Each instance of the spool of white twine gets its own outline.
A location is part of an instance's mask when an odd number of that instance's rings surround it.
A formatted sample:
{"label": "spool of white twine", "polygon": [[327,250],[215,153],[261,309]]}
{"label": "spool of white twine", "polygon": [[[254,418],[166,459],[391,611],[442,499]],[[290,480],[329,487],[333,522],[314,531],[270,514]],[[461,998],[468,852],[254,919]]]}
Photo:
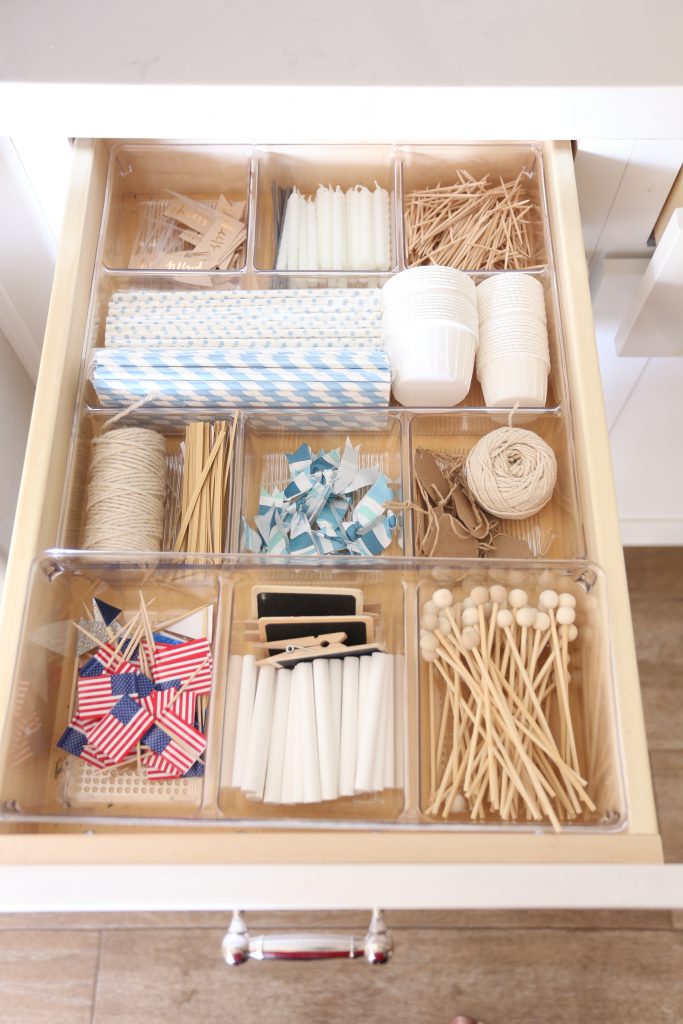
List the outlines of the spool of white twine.
{"label": "spool of white twine", "polygon": [[92,440],[86,504],[83,546],[87,549],[134,551],[152,551],[161,549],[166,481],[166,446],[163,436],[152,430],[141,428],[121,428],[104,434]]}
{"label": "spool of white twine", "polygon": [[551,498],[557,477],[557,465],[554,450],[540,437],[532,431],[507,426],[493,431],[483,436],[469,453],[465,466],[467,482],[474,499],[485,510],[502,519],[524,519],[538,513]]}

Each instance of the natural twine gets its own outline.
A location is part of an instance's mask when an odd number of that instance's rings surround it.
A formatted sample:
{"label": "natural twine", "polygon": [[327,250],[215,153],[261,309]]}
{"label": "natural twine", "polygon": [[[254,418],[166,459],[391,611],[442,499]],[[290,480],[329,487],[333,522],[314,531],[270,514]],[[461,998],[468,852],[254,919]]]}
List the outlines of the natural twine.
{"label": "natural twine", "polygon": [[99,549],[137,551],[150,551],[159,550],[162,538],[166,481],[166,448],[164,438],[155,431],[142,428],[119,428],[92,440],[85,518],[83,546],[87,549]]}
{"label": "natural twine", "polygon": [[467,482],[474,498],[485,510],[502,519],[523,519],[538,513],[551,498],[556,481],[557,467],[555,455],[551,447],[534,432],[508,426],[493,431],[483,436],[469,453],[465,465]]}

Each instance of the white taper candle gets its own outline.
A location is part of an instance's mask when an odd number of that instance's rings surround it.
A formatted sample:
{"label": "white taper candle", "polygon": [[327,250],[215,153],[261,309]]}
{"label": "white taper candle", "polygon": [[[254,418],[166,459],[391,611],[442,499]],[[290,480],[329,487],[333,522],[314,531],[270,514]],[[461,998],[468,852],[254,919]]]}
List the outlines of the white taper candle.
{"label": "white taper candle", "polygon": [[338,185],[332,194],[332,259],[331,270],[346,270],[348,265],[347,241],[346,196]]}
{"label": "white taper candle", "polygon": [[317,227],[316,204],[314,199],[309,199],[306,204],[307,249],[307,265],[306,269],[315,270],[319,269],[318,260],[318,238]]}
{"label": "white taper candle", "polygon": [[302,209],[304,206],[304,200],[300,193],[295,189],[291,195],[288,202],[287,213],[289,219],[291,209],[291,223],[287,225],[288,229],[287,244],[288,242],[287,269],[291,271],[299,269],[299,256],[300,234],[302,223],[305,227],[305,222],[302,216]]}
{"label": "white taper candle", "polygon": [[391,266],[391,235],[389,194],[386,190],[376,185],[372,198],[373,226],[373,268],[379,270],[388,270]]}
{"label": "white taper candle", "polygon": [[317,190],[315,202],[318,246],[318,267],[322,270],[328,270],[332,268],[333,253],[332,248],[332,190],[321,185]]}
{"label": "white taper candle", "polygon": [[362,231],[360,198],[357,185],[347,190],[346,194],[347,242],[348,268],[354,270],[360,270],[362,266],[361,259],[361,237]]}
{"label": "white taper candle", "polygon": [[361,187],[358,192],[359,204],[360,246],[359,257],[360,269],[367,270],[373,270],[375,261],[373,239],[374,231],[374,215],[372,195],[366,187]]}

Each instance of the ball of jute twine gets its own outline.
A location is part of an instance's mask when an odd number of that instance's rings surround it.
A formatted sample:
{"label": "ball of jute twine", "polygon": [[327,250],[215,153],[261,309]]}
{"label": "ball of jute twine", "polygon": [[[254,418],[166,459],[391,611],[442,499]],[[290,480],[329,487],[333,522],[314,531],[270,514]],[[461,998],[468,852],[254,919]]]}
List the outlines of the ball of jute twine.
{"label": "ball of jute twine", "polygon": [[507,426],[497,429],[483,436],[468,454],[465,465],[467,483],[476,502],[485,510],[502,519],[523,519],[538,513],[551,498],[557,477],[557,465],[554,450],[540,437],[532,431]]}
{"label": "ball of jute twine", "polygon": [[166,447],[164,437],[152,430],[132,427],[115,429],[92,440],[86,504],[83,545],[86,549],[140,551],[159,550],[162,538],[166,481]]}

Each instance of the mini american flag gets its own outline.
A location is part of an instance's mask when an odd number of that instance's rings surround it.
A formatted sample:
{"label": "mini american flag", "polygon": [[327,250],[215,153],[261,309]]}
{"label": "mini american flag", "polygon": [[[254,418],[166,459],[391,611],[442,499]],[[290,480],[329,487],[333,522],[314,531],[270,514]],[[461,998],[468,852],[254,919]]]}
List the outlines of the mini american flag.
{"label": "mini american flag", "polygon": [[158,718],[170,704],[172,712],[176,715],[184,722],[191,726],[195,723],[195,716],[196,694],[188,688],[180,693],[175,699],[172,695],[159,709]]}
{"label": "mini american flag", "polygon": [[71,724],[67,727],[60,738],[57,742],[57,747],[76,757],[81,757],[82,753],[88,742],[87,734],[80,728],[74,724],[76,720],[74,719]]}
{"label": "mini american flag", "polygon": [[147,769],[148,778],[159,781],[180,778],[183,773],[167,761],[162,756],[152,753],[148,753],[143,759],[143,763]]}
{"label": "mini american flag", "polygon": [[62,735],[57,743],[58,747],[92,765],[100,769],[112,766],[115,762],[109,758],[98,753],[90,744],[88,735],[93,727],[92,723],[88,723],[80,716],[75,716]]}
{"label": "mini american flag", "polygon": [[116,673],[111,676],[111,690],[117,697],[125,695],[134,695],[141,699],[148,697],[154,690],[154,685],[151,679],[142,673],[138,672],[128,672],[124,673]]}
{"label": "mini american flag", "polygon": [[[152,633],[152,647],[145,636],[133,642],[129,638],[119,647],[113,639],[101,640],[101,646],[79,667],[77,683],[77,713],[58,742],[59,748],[99,769],[114,768],[141,763],[134,750],[136,743],[144,748],[142,761],[148,778],[161,780],[203,776],[205,768],[201,758],[206,748],[202,713],[197,719],[198,695],[210,693],[213,673],[211,646],[207,638],[196,639],[158,629]],[[104,626],[108,617],[118,614],[118,609],[102,602],[94,604],[95,622]]]}
{"label": "mini american flag", "polygon": [[112,709],[91,732],[89,739],[99,753],[106,755],[118,763],[125,757],[143,735],[155,723],[152,717],[133,697],[123,695]]}
{"label": "mini american flag", "polygon": [[94,656],[87,660],[79,671],[79,677],[97,676],[104,674],[104,665]]}
{"label": "mini american flag", "polygon": [[161,757],[181,774],[187,772],[197,760],[198,755],[162,729],[157,723],[143,738],[142,742],[149,748],[152,753]]}
{"label": "mini american flag", "polygon": [[211,649],[207,639],[186,642],[161,652],[155,659],[153,674],[156,683],[180,678],[183,683],[193,679],[186,688],[189,692],[201,694],[211,692],[213,671]]}
{"label": "mini american flag", "polygon": [[166,709],[159,717],[158,723],[162,729],[180,742],[185,749],[195,752],[195,760],[202,754],[206,746],[206,737],[191,725],[185,722],[175,713],[174,708]]}
{"label": "mini american flag", "polygon": [[120,697],[112,693],[111,676],[107,674],[98,676],[90,676],[78,679],[78,710],[80,718],[84,720],[92,720],[100,718],[112,709]]}
{"label": "mini american flag", "polygon": [[105,670],[114,673],[120,673],[133,672],[137,671],[137,667],[125,658],[123,654],[116,649],[112,643],[106,643],[97,651],[95,657],[103,666]]}

